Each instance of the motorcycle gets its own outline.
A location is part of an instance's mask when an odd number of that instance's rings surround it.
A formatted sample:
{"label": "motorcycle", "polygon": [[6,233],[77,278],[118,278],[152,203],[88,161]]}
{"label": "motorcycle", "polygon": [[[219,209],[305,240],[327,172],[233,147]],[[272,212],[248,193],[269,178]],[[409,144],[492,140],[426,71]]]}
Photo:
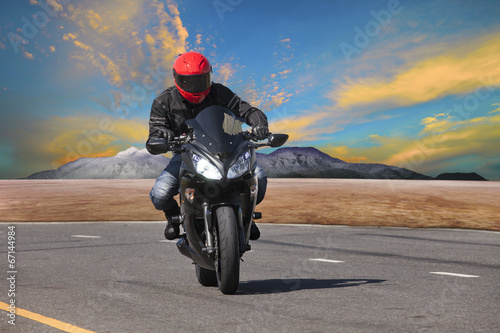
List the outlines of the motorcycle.
{"label": "motorcycle", "polygon": [[252,221],[261,218],[262,214],[255,211],[258,189],[257,177],[255,173],[256,163],[255,149],[266,146],[280,147],[289,139],[287,134],[270,134],[266,142],[259,142],[251,131],[242,131],[243,121],[226,108],[221,106],[212,106],[203,110],[194,118],[186,121],[189,132],[168,142],[164,141],[157,144],[169,150],[182,154],[182,164],[179,176],[180,184],[180,202],[181,214],[172,218],[173,222],[182,224],[185,232],[177,242],[177,247],[181,254],[193,260],[198,281],[203,286],[218,286],[222,294],[234,294],[238,289],[240,273],[240,261],[244,253],[251,249],[249,242]]}

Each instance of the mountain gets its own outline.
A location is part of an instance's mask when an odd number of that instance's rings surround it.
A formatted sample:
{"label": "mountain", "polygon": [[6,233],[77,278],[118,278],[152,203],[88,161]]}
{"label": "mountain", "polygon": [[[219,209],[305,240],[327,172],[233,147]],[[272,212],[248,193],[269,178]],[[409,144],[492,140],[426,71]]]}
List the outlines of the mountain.
{"label": "mountain", "polygon": [[486,179],[474,172],[470,173],[462,173],[459,172],[455,173],[443,173],[434,178],[437,180],[461,180],[480,181],[487,181],[487,179]]}
{"label": "mountain", "polygon": [[162,155],[152,155],[145,149],[139,150],[135,147],[131,147],[126,150],[119,153],[115,156],[111,157],[91,158],[81,158],[63,165],[57,169],[39,172],[28,176],[27,179],[125,179],[146,179],[157,178],[161,172],[169,162],[168,158]]}
{"label": "mountain", "polygon": [[[257,160],[259,164],[266,172],[270,178],[349,178],[372,179],[431,179],[433,178],[405,169],[381,164],[349,163],[330,156],[312,147],[289,147],[278,149],[270,154],[257,153]],[[39,172],[26,177],[30,179],[147,179],[157,178],[168,163],[169,159],[162,155],[150,155],[146,149],[139,150],[135,147],[131,147],[113,157],[89,158],[81,158],[63,165],[57,169]]]}
{"label": "mountain", "polygon": [[288,147],[279,149],[269,155],[261,154],[257,154],[257,159],[259,164],[266,172],[270,178],[349,178],[372,179],[432,179],[432,178],[406,169],[380,164],[358,163],[348,163],[339,159],[330,156],[312,147]]}

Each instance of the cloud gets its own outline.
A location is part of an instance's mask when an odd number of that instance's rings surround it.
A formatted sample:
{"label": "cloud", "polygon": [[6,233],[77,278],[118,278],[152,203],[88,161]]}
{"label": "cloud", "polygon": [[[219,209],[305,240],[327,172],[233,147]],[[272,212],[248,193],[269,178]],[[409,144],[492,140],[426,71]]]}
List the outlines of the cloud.
{"label": "cloud", "polygon": [[349,109],[355,106],[366,105],[384,104],[399,107],[404,107],[426,102],[449,95],[466,94],[483,85],[485,81],[491,86],[500,84],[500,36],[497,32],[487,36],[463,42],[461,46],[456,46],[437,55],[414,61],[398,68],[393,68],[394,73],[390,78],[372,76],[368,78],[354,79],[346,78],[347,83],[341,84],[336,90],[329,94],[330,98],[336,101],[338,107]]}
{"label": "cloud", "polygon": [[[132,146],[143,148],[149,132],[148,120],[144,118],[134,118],[130,119],[114,118],[110,115],[82,114],[63,117],[53,117],[25,123],[23,113],[19,113],[7,118],[2,127],[3,138],[0,142],[0,153],[8,155],[8,163],[18,168],[0,168],[0,173],[5,172],[4,177],[25,177],[30,174],[38,171],[52,169],[82,157],[98,157],[111,156]],[[23,123],[22,127],[11,126],[15,123]],[[11,147],[6,151],[1,147]],[[7,154],[10,150],[16,153]]]}
{"label": "cloud", "polygon": [[23,54],[26,59],[30,60],[34,60],[34,58],[33,54],[26,51],[24,51]]}
{"label": "cloud", "polygon": [[427,117],[421,120],[421,124],[425,126],[423,130],[422,129],[422,133],[435,133],[438,131],[443,132],[448,130],[454,126],[454,122],[450,121],[451,117],[448,115],[446,115],[443,113],[431,117]]}
{"label": "cloud", "polygon": [[73,41],[74,45],[86,51],[89,51],[93,52],[93,51],[92,47],[89,46],[77,40]]}
{"label": "cloud", "polygon": [[63,38],[64,41],[75,40],[77,37],[77,35],[73,33],[66,33],[68,34],[64,34],[62,38]]}
{"label": "cloud", "polygon": [[[47,0],[47,4],[49,4],[54,11],[58,12],[63,10],[63,4],[62,6],[61,2],[66,2],[68,1],[54,0]],[[38,2],[35,0],[36,4]]]}
{"label": "cloud", "polygon": [[[67,32],[62,37],[63,41],[72,42],[74,47],[71,51],[70,58],[77,64],[76,68],[86,72],[93,68],[99,72],[114,87],[129,90],[135,84],[144,85],[144,80],[148,80],[151,71],[155,71],[158,67],[166,69],[170,68],[176,56],[185,51],[188,32],[183,24],[176,4],[172,1],[163,2],[158,0],[112,0],[106,1],[88,0],[73,2],[63,6],[56,1],[52,0],[54,8],[59,8],[59,16],[69,21],[65,25]],[[165,73],[161,79],[163,86],[171,85],[172,78]]]}
{"label": "cloud", "polygon": [[272,82],[261,87],[261,89],[257,89],[255,83],[250,84],[245,87],[242,92],[241,97],[252,105],[259,108],[264,111],[270,111],[274,109],[278,108],[289,101],[293,94],[288,92],[285,88],[281,88],[279,82]]}
{"label": "cloud", "polygon": [[77,115],[79,116],[58,117],[54,117],[35,125],[37,133],[43,133],[32,148],[42,153],[47,158],[51,157],[53,165],[58,164],[64,164],[82,157],[94,157],[111,156],[135,144],[143,145],[147,139],[149,128],[148,129],[147,119],[129,119],[111,118],[104,116],[93,116]]}
{"label": "cloud", "polygon": [[197,34],[196,37],[195,45],[198,46],[200,46],[202,42],[202,36],[201,34]]}
{"label": "cloud", "polygon": [[292,72],[290,64],[290,60],[294,58],[293,51],[289,46],[290,38],[286,38],[281,40],[280,40],[276,47],[276,51],[274,54],[276,59],[273,66],[276,70],[277,73],[266,74],[263,78],[260,79],[258,85],[254,81],[248,85],[243,90],[243,95],[246,96],[248,102],[264,111],[269,111],[281,107],[289,101],[293,95],[292,84],[287,84],[286,80]]}
{"label": "cloud", "polygon": [[[496,108],[496,109],[489,112],[490,113],[500,112],[500,107]],[[500,103],[495,103],[493,104],[491,105],[493,106],[500,106]]]}
{"label": "cloud", "polygon": [[500,130],[500,115],[485,117],[479,117],[461,121],[454,120],[445,115],[441,115],[435,119],[426,118],[421,122],[424,126],[418,138],[389,137],[385,136],[372,135],[366,138],[363,147],[349,147],[345,145],[333,146],[326,146],[321,150],[331,155],[350,162],[382,163],[402,167],[422,173],[440,173],[444,170],[457,171],[463,168],[456,160],[467,161],[475,165],[478,169],[482,167],[482,163],[492,162],[496,159],[500,150],[500,143],[497,138]]}
{"label": "cloud", "polygon": [[281,132],[289,134],[290,138],[288,143],[311,141],[318,139],[319,136],[325,133],[329,132],[329,130],[325,128],[318,130],[320,128],[324,125],[323,120],[329,117],[329,113],[313,113],[294,116],[287,114],[285,109],[281,109],[269,113],[268,116],[269,124],[271,132]]}
{"label": "cloud", "polygon": [[227,85],[232,76],[234,75],[236,71],[234,67],[231,63],[227,62],[229,63],[224,63],[218,66],[218,68],[216,71],[216,80],[221,83],[225,85]]}

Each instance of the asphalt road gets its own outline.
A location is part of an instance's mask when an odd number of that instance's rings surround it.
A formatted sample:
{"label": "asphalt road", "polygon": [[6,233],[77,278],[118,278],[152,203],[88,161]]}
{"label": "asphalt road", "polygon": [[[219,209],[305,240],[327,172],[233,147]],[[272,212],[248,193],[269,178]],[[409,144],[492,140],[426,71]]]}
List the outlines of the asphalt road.
{"label": "asphalt road", "polygon": [[[262,238],[252,244],[253,252],[246,253],[241,268],[241,283],[236,295],[222,295],[216,287],[203,287],[198,284],[192,263],[177,251],[174,243],[162,240],[163,223],[117,223],[15,224],[15,301],[18,308],[87,330],[99,332],[168,332],[172,331],[279,332],[500,332],[500,233],[441,229],[419,229],[270,225],[260,224]],[[9,325],[8,312],[0,311],[1,332],[62,332],[43,323],[39,317],[16,316],[16,326]],[[7,232],[9,224],[0,224],[1,248],[4,276],[9,277]],[[9,303],[8,291],[11,283],[2,277],[0,302]]]}

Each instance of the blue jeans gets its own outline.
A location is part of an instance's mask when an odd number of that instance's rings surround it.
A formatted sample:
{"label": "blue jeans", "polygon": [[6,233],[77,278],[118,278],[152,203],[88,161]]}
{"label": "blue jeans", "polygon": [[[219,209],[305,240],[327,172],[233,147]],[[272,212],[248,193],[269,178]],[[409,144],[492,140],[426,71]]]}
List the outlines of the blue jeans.
{"label": "blue jeans", "polygon": [[[179,175],[182,162],[182,154],[174,154],[169,163],[157,179],[150,193],[151,200],[156,209],[166,211],[167,213],[177,209],[178,205],[174,198],[179,192]],[[261,202],[264,198],[267,186],[267,177],[263,169],[258,164],[255,171],[258,178],[258,185],[257,204]]]}

